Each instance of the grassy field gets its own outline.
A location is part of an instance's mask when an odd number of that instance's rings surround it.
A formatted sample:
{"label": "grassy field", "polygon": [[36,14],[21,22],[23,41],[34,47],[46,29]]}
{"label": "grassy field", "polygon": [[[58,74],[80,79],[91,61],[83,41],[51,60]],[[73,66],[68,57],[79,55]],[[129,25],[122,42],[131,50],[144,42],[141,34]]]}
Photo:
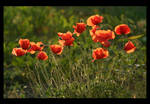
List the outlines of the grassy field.
{"label": "grassy field", "polygon": [[[126,6],[115,6],[117,7],[109,6],[98,6],[91,7],[87,6],[79,7],[73,6],[75,7],[51,6],[47,7],[37,6],[33,7],[31,6],[27,7],[21,6],[14,7],[8,6],[4,6],[4,41],[3,45],[4,51],[4,94],[4,98],[73,98],[146,98],[146,52],[146,7]],[[28,54],[21,57],[16,57],[11,54],[13,48],[19,47],[18,42],[20,38],[26,38],[32,41],[36,42],[41,41],[47,45],[54,44],[58,44],[58,38],[57,33],[60,32],[64,33],[68,31],[68,30],[72,32],[75,30],[71,27],[82,20],[85,24],[88,17],[97,14],[102,15],[104,19],[100,26],[103,29],[107,29],[114,30],[115,26],[123,23],[128,24],[131,29],[131,34],[127,35],[127,37],[142,34],[144,34],[144,36],[140,38],[132,40],[136,47],[135,53],[128,54],[123,50],[124,44],[129,40],[119,41],[119,39],[123,37],[116,35],[115,39],[111,41],[111,45],[108,49],[110,54],[108,58],[104,59],[97,60],[92,63],[92,50],[96,48],[101,47],[101,43],[94,43],[90,36],[89,31],[90,27],[77,38],[75,39],[74,46],[65,47],[61,55],[56,55],[51,52],[49,48],[44,48],[44,51],[47,52],[48,56],[49,57],[47,61],[36,60],[36,54],[32,55]]]}

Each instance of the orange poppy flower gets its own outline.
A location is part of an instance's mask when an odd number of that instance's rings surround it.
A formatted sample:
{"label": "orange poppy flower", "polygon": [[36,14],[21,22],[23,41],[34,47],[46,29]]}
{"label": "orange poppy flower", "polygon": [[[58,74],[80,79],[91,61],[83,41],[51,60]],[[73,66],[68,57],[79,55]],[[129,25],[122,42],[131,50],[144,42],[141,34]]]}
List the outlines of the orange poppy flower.
{"label": "orange poppy flower", "polygon": [[103,48],[98,48],[94,50],[93,51],[93,55],[91,56],[95,59],[91,61],[93,62],[98,59],[101,59],[106,58],[110,55],[109,54],[108,50],[107,50]]}
{"label": "orange poppy flower", "polygon": [[77,36],[81,36],[79,35],[86,30],[86,24],[84,23],[76,23],[76,26],[73,25],[74,30],[74,34],[75,32]]}
{"label": "orange poppy flower", "polygon": [[89,26],[93,26],[98,24],[102,22],[103,18],[103,16],[95,15],[91,16],[87,19],[87,25]]}
{"label": "orange poppy flower", "polygon": [[28,49],[30,46],[30,41],[27,39],[20,39],[19,41],[20,47],[24,49]]}
{"label": "orange poppy flower", "polygon": [[94,32],[91,32],[92,36],[91,34],[92,38],[92,40],[95,42],[102,42],[112,39],[116,38],[115,37],[115,35],[113,31],[109,30],[97,30],[93,33]]}
{"label": "orange poppy flower", "polygon": [[69,31],[66,33],[60,33],[59,31],[58,36],[61,37],[62,40],[59,40],[59,43],[63,46],[73,46],[73,44],[74,38],[72,36],[74,35]]}
{"label": "orange poppy flower", "polygon": [[59,44],[63,46],[73,46],[73,43],[75,39],[73,37],[69,40],[59,40]]}
{"label": "orange poppy flower", "polygon": [[47,52],[41,51],[37,54],[37,58],[41,60],[47,60],[48,59],[48,55],[45,53]]}
{"label": "orange poppy flower", "polygon": [[41,50],[45,47],[43,45],[42,47],[40,46],[44,44],[41,42],[36,42],[38,43],[32,42],[30,42],[31,48],[26,52],[31,52],[29,53],[34,54],[36,50],[37,51],[43,51]]}
{"label": "orange poppy flower", "polygon": [[128,25],[124,24],[120,24],[122,25],[119,25],[115,27],[115,31],[117,35],[125,34],[126,35],[130,33],[130,27],[129,29]]}
{"label": "orange poppy flower", "polygon": [[114,39],[115,37],[114,32],[110,30],[97,30],[95,33],[99,41],[105,41],[110,39]]}
{"label": "orange poppy flower", "polygon": [[26,54],[26,50],[25,50],[21,48],[13,48],[12,54],[16,56],[24,56],[22,55]]}
{"label": "orange poppy flower", "polygon": [[60,55],[62,53],[63,47],[60,45],[50,45],[50,50],[51,48],[52,52],[58,55]]}
{"label": "orange poppy flower", "polygon": [[124,49],[126,52],[126,53],[130,53],[134,52],[136,48],[132,42],[130,41],[129,41],[125,44]]}
{"label": "orange poppy flower", "polygon": [[66,33],[60,33],[59,31],[58,36],[61,37],[62,40],[70,40],[71,39],[73,34],[69,31]]}
{"label": "orange poppy flower", "polygon": [[110,46],[110,42],[108,40],[106,41],[101,42],[101,44],[105,47],[109,47]]}

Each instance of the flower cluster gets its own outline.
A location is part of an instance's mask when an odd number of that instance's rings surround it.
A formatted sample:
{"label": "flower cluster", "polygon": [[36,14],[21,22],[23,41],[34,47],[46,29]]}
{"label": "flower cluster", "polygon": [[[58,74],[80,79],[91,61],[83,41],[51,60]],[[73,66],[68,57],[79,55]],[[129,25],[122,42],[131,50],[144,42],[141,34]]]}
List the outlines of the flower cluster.
{"label": "flower cluster", "polygon": [[[49,45],[50,50],[55,54],[59,55],[62,53],[65,46],[73,46],[73,43],[75,39],[73,36],[75,33],[78,38],[84,31],[85,31],[87,26],[90,26],[91,28],[89,31],[90,34],[93,41],[93,42],[98,43],[98,42],[101,43],[102,47],[99,47],[93,50],[93,54],[92,55],[93,59],[92,62],[93,62],[98,59],[101,59],[106,58],[109,56],[109,52],[107,49],[111,44],[112,43],[108,40],[112,40],[116,38],[115,33],[118,35],[126,35],[130,33],[131,32],[129,26],[125,24],[121,24],[116,26],[114,30],[114,31],[107,29],[109,30],[104,30],[100,28],[99,24],[103,22],[104,17],[99,15],[92,15],[94,16],[90,16],[87,20],[87,22],[86,24],[82,22],[78,23],[77,22],[75,27],[75,25],[73,25],[74,31],[73,33],[69,31],[68,31],[65,33],[58,32],[57,34],[59,38],[58,41],[59,44],[55,44]],[[41,60],[46,60],[48,59],[48,55],[43,50],[43,48],[46,46],[41,42],[36,42],[38,43],[33,42],[29,42],[31,41],[27,39],[20,39],[19,42],[20,48],[13,48],[12,54],[16,56],[22,56],[26,54],[26,53],[35,54],[36,51],[38,51],[37,58]],[[124,49],[127,52],[125,53],[130,53],[134,52],[136,48],[133,43],[130,40],[125,44]]]}
{"label": "flower cluster", "polygon": [[[97,15],[96,15],[89,17],[87,20],[87,24],[88,26],[92,26],[92,29],[90,30],[89,31],[93,41],[97,43],[98,42],[102,44],[103,48],[98,48],[94,50],[93,49],[93,53],[92,57],[95,59],[91,61],[93,62],[98,59],[107,58],[109,55],[109,53],[107,49],[104,48],[108,48],[110,45],[111,44],[109,40],[115,39],[115,33],[117,34],[118,35],[122,35],[122,34],[126,35],[130,33],[130,27],[129,29],[128,25],[124,24],[121,24],[115,27],[115,32],[110,30],[102,30],[98,24],[102,22],[103,18],[104,17]],[[131,41],[127,41],[129,42],[125,44],[124,50],[128,53],[134,52],[136,48],[132,42]]]}
{"label": "flower cluster", "polygon": [[23,56],[23,55],[28,53],[33,54],[37,51],[39,51],[38,56],[37,54],[37,58],[43,60],[47,60],[48,58],[47,54],[43,51],[42,51],[44,47],[43,45],[45,45],[41,42],[36,42],[38,43],[33,42],[29,42],[31,41],[27,39],[20,39],[19,42],[20,48],[13,48],[12,54],[16,56]]}

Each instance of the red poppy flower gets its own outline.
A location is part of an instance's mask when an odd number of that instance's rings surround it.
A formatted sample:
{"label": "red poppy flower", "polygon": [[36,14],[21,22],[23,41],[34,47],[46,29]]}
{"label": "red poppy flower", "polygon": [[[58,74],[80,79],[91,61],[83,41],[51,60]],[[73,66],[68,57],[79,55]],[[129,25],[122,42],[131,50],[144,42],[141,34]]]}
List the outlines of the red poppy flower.
{"label": "red poppy flower", "polygon": [[75,39],[73,37],[69,40],[59,40],[59,43],[63,46],[73,46],[73,43]]}
{"label": "red poppy flower", "polygon": [[20,47],[24,49],[28,49],[30,46],[30,41],[27,39],[20,39],[19,41]]}
{"label": "red poppy flower", "polygon": [[115,37],[114,32],[110,30],[97,30],[95,33],[99,41],[105,41],[110,39],[114,39]]}
{"label": "red poppy flower", "polygon": [[84,23],[76,23],[76,26],[73,25],[74,30],[74,34],[75,32],[78,37],[82,32],[84,32],[86,29],[86,24]]}
{"label": "red poppy flower", "polygon": [[124,49],[126,52],[126,53],[130,53],[134,52],[136,48],[132,42],[130,41],[129,41],[125,44]]}
{"label": "red poppy flower", "polygon": [[102,42],[112,39],[116,38],[115,37],[115,35],[113,31],[109,30],[96,30],[94,33],[91,31],[92,36],[91,34],[92,38],[92,40],[95,42]]}
{"label": "red poppy flower", "polygon": [[130,33],[130,28],[127,26],[129,25],[123,24],[116,26],[115,29],[116,34],[121,35],[122,34],[126,34],[126,35]]}
{"label": "red poppy flower", "polygon": [[60,33],[59,31],[58,36],[61,37],[62,40],[59,40],[59,43],[63,46],[73,46],[73,41],[75,40],[72,36],[74,35],[72,33],[68,31],[67,33]]}
{"label": "red poppy flower", "polygon": [[60,45],[50,45],[50,50],[51,48],[52,52],[58,55],[60,55],[62,53],[63,47]]}
{"label": "red poppy flower", "polygon": [[108,50],[107,50],[103,48],[98,48],[94,50],[93,51],[93,55],[91,56],[95,59],[91,61],[93,62],[98,59],[101,59],[106,58],[110,55],[109,54]]}
{"label": "red poppy flower", "polygon": [[93,26],[98,24],[102,22],[103,18],[103,16],[95,15],[91,16],[87,19],[87,25],[89,26]]}
{"label": "red poppy flower", "polygon": [[41,51],[37,54],[37,58],[41,60],[47,60],[48,59],[48,55],[45,53],[47,52]]}
{"label": "red poppy flower", "polygon": [[24,56],[22,55],[26,54],[26,50],[25,50],[21,48],[13,48],[12,54],[16,56]]}
{"label": "red poppy flower", "polygon": [[60,33],[59,31],[58,36],[61,37],[62,40],[70,40],[71,39],[73,34],[69,31],[66,33]]}
{"label": "red poppy flower", "polygon": [[45,47],[43,45],[42,47],[40,46],[44,44],[41,42],[36,42],[38,43],[32,42],[30,42],[31,48],[26,52],[31,52],[29,53],[34,54],[36,50],[37,51],[43,51],[41,50]]}

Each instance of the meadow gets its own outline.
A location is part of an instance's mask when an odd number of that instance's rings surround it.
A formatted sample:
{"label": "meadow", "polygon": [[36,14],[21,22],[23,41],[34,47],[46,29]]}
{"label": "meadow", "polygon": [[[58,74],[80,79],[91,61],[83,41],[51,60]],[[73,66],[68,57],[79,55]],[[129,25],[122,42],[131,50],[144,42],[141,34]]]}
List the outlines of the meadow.
{"label": "meadow", "polygon": [[[147,73],[146,62],[147,58],[146,51],[146,7],[130,6],[69,6],[68,7],[62,6],[18,6],[14,7],[8,6],[4,6],[4,41],[3,45],[4,53],[4,64],[3,62],[4,70],[4,94],[4,98],[146,98],[146,77]],[[99,43],[94,43],[90,35],[89,30],[92,28],[87,27],[85,31],[78,37],[74,37],[75,39],[73,46],[65,46],[61,55],[57,55],[51,52],[49,47],[44,48],[44,50],[48,56],[48,60],[45,61],[39,60],[36,57],[37,53],[32,55],[30,53],[20,57],[12,56],[12,49],[19,46],[18,42],[20,38],[27,39],[31,41],[37,42],[41,41],[46,45],[54,44],[58,44],[58,40],[59,38],[57,34],[59,32],[65,33],[65,32],[69,31],[73,32],[74,30],[72,26],[81,21],[85,23],[88,18],[89,17],[96,14],[98,14],[104,17],[103,22],[98,25],[103,29],[109,29],[113,31],[116,25],[123,24],[127,24],[131,29],[131,33],[125,37],[121,35],[121,36],[115,34],[116,36],[114,40],[111,40],[111,44],[109,48],[108,47],[109,54],[108,58],[96,60],[92,63],[92,55],[93,49],[103,46]],[[128,41],[127,37],[139,35],[144,34],[139,38],[130,40],[135,44],[136,48],[135,52],[128,54],[123,50],[124,44]]]}

